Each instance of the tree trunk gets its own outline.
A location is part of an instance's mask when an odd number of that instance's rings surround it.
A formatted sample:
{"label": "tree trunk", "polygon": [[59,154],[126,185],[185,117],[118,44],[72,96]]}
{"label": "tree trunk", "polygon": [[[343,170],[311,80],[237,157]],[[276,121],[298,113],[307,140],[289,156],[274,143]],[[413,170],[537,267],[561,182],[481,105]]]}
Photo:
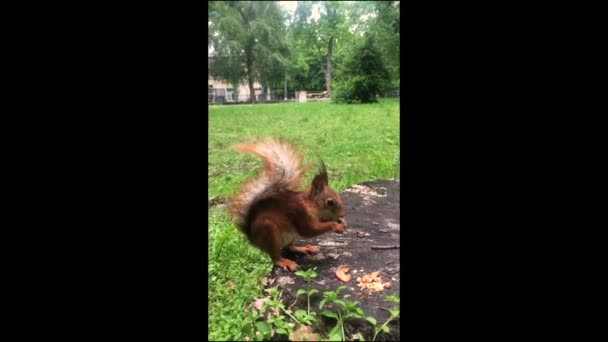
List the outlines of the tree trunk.
{"label": "tree trunk", "polygon": [[332,95],[331,91],[332,73],[332,63],[331,59],[332,59],[333,37],[330,37],[328,44],[328,50],[326,66],[326,71],[325,75],[326,81],[326,90],[329,98],[330,96],[330,99]]}
{"label": "tree trunk", "polygon": [[287,76],[285,76],[284,87],[284,99],[286,102],[288,98],[287,91]]}
{"label": "tree trunk", "polygon": [[254,81],[252,77],[250,76],[249,75],[248,79],[250,94],[250,101],[252,104],[256,103],[255,98]]}
{"label": "tree trunk", "polygon": [[[249,87],[250,95],[250,103],[256,103],[255,96],[254,84],[253,65],[253,53],[252,49],[253,47],[253,43],[245,47],[245,57],[247,72],[247,78]],[[239,7],[239,11],[243,19],[243,23],[245,32],[249,33],[249,19],[251,15],[253,7],[253,5],[250,1],[247,9],[247,13],[244,13]]]}
{"label": "tree trunk", "polygon": [[325,77],[326,85],[327,87],[327,69],[323,62],[323,56],[321,52],[320,48],[315,42],[314,44],[317,50],[317,55],[321,66],[321,70],[323,71]]}
{"label": "tree trunk", "polygon": [[[247,76],[249,86],[250,94],[250,103],[254,104],[255,102],[256,104],[254,85],[253,64],[252,58],[247,56],[246,60]],[[246,54],[251,54],[249,53],[246,50]]]}

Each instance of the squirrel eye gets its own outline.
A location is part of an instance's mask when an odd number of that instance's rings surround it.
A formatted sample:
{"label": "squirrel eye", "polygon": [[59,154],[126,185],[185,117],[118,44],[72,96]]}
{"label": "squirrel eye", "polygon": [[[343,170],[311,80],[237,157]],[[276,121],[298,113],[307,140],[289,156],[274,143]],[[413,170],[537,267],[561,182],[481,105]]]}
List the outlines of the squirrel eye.
{"label": "squirrel eye", "polygon": [[332,199],[327,199],[327,200],[326,204],[331,207],[335,205],[335,201]]}

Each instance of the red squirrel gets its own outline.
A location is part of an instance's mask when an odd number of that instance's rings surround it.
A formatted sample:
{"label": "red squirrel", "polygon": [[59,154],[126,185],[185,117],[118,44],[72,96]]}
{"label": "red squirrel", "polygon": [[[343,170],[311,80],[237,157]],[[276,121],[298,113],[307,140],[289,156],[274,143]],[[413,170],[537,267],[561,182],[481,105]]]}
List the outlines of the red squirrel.
{"label": "red squirrel", "polygon": [[283,140],[275,139],[267,139],[248,144],[234,145],[235,150],[256,155],[263,161],[263,168],[258,177],[250,180],[230,199],[228,209],[238,229],[247,237],[251,244],[257,247],[269,255],[273,263],[285,270],[296,271],[299,266],[293,261],[281,256],[281,250],[286,247],[291,251],[306,254],[313,254],[319,252],[319,248],[315,246],[294,246],[295,238],[311,238],[330,231],[342,234],[348,226],[344,218],[345,212],[341,197],[329,187],[327,171],[322,160],[309,188],[302,190],[301,185],[304,175],[310,167],[301,167],[303,156],[290,144]]}

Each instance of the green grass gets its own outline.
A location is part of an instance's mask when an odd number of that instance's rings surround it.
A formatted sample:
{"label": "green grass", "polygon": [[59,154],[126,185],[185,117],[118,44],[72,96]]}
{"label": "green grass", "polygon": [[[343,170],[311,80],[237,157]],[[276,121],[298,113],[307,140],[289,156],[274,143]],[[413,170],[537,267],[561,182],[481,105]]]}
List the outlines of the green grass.
{"label": "green grass", "polygon": [[[399,178],[399,100],[387,99],[375,104],[342,105],[326,102],[209,106],[208,197],[229,197],[236,191],[244,180],[257,174],[262,164],[254,156],[234,152],[230,146],[257,137],[284,137],[294,142],[306,155],[305,162],[316,162],[317,154],[322,157],[328,169],[330,186],[338,191],[360,182],[376,179]],[[257,296],[262,296],[261,278],[270,271],[272,264],[267,256],[249,244],[233,225],[224,210],[212,208],[209,213],[209,285],[208,289],[209,313],[209,340],[229,340],[239,334],[245,319],[245,307]],[[313,178],[311,172],[306,180]]]}

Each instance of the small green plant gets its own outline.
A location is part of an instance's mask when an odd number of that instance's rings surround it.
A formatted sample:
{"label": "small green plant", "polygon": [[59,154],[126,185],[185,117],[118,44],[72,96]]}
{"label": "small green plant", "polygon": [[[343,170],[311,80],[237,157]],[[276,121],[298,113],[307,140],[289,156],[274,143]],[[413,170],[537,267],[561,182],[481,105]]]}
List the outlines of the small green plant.
{"label": "small green plant", "polygon": [[307,283],[306,290],[302,289],[298,290],[296,295],[299,297],[301,295],[306,294],[307,298],[307,311],[302,310],[298,310],[293,314],[303,323],[309,325],[316,323],[316,312],[310,312],[310,297],[314,294],[319,292],[318,290],[310,288],[310,283],[311,279],[317,277],[316,268],[312,269],[296,271],[298,272],[294,273],[298,276],[303,277],[306,283]]}
{"label": "small green plant", "polygon": [[[301,322],[288,312],[285,308],[284,304],[279,300],[280,293],[276,287],[270,289],[270,293],[271,297],[264,305],[267,305],[272,308],[276,311],[280,310],[281,311],[287,315],[295,322],[298,324],[301,324]],[[279,317],[280,315],[276,316]]]}
{"label": "small green plant", "polygon": [[[290,340],[307,340],[318,341],[320,336],[313,331],[313,326],[316,322],[316,313],[310,311],[310,296],[320,291],[310,288],[310,280],[318,276],[314,269],[298,271],[296,275],[304,278],[307,283],[307,290],[301,289],[297,292],[298,296],[307,294],[307,310],[297,310],[293,315],[286,309],[280,298],[281,293],[276,287],[269,290],[270,296],[264,303],[258,311],[247,312],[247,322],[240,333],[234,337],[246,337],[250,340],[260,341],[269,340],[276,334],[287,335]],[[363,310],[359,306],[359,302],[339,299],[340,292],[345,290],[346,286],[340,286],[334,291],[323,292],[323,297],[318,308],[330,307],[336,311],[324,310],[321,315],[336,319],[336,324],[328,334],[327,341],[346,341],[346,336],[344,326],[346,320],[351,317],[364,318]],[[364,317],[374,327],[373,342],[381,331],[385,333],[390,332],[388,324],[400,316],[399,307],[395,305],[389,309],[390,317],[380,327],[374,317]],[[399,297],[391,294],[384,299],[388,302],[399,304]],[[365,341],[362,334],[358,332],[350,336],[351,340]],[[270,308],[269,315],[264,316]]]}
{"label": "small green plant", "polygon": [[311,326],[316,322],[316,313],[310,311],[310,297],[314,294],[319,292],[318,290],[309,288],[311,279],[317,277],[316,268],[312,269],[304,270],[298,270],[295,274],[303,278],[307,284],[306,290],[300,288],[297,292],[298,297],[304,294],[307,296],[307,310],[295,310],[294,315],[302,324],[295,333],[289,335],[290,340],[318,340],[318,334],[315,334]]}
{"label": "small green plant", "polygon": [[247,323],[242,327],[241,334],[237,334],[234,338],[236,340],[240,339],[247,340],[252,340],[258,341],[269,340],[272,336],[272,331],[270,326],[266,321],[257,321],[262,315],[263,311],[261,309],[259,313],[255,313],[247,312],[246,317]]}
{"label": "small green plant", "polygon": [[345,301],[338,299],[339,293],[347,287],[345,286],[340,286],[334,291],[324,292],[324,297],[320,304],[319,309],[321,309],[327,304],[333,304],[338,310],[335,312],[327,310],[323,311],[321,314],[327,317],[335,318],[337,321],[336,326],[329,332],[329,341],[345,341],[346,339],[344,328],[344,323],[347,318],[352,317],[363,318],[363,313],[362,309],[358,307],[359,302],[355,301]]}
{"label": "small green plant", "polygon": [[[254,336],[255,341],[269,340],[275,333],[285,335],[289,335],[293,332],[294,324],[287,321],[285,315],[289,316],[292,320],[298,324],[301,324],[297,318],[291,315],[279,298],[280,297],[280,293],[276,287],[270,289],[270,297],[261,307],[258,313],[254,314],[248,313],[247,316],[249,323],[245,324],[242,331],[242,336]],[[270,307],[270,314],[264,321],[264,315]]]}
{"label": "small green plant", "polygon": [[386,322],[379,327],[375,318],[367,316],[366,320],[374,326],[374,334],[372,340],[374,342],[377,336],[381,331],[385,333],[390,332],[390,328],[386,325],[390,322],[400,316],[400,311],[398,307],[399,302],[399,298],[395,294],[388,296],[384,300],[396,304],[398,304],[389,309],[390,315]]}

